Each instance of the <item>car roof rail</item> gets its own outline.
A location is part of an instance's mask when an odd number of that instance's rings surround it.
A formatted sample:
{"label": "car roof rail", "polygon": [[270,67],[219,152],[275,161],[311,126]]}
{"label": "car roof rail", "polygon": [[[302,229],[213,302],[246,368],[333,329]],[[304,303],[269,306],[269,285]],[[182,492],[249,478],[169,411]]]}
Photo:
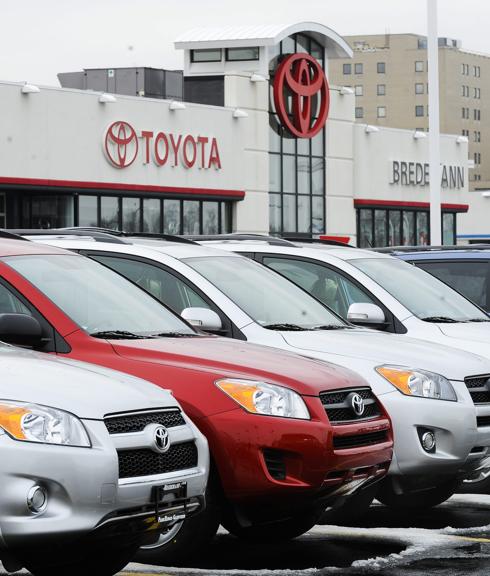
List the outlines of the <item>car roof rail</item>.
{"label": "car roof rail", "polygon": [[338,240],[332,239],[314,238],[306,237],[308,238],[297,237],[283,236],[282,238],[286,240],[291,242],[306,243],[328,245],[341,247],[354,248],[358,248],[357,246]]}
{"label": "car roof rail", "polygon": [[236,233],[231,234],[201,235],[186,235],[185,237],[197,242],[206,241],[260,241],[270,245],[296,247],[292,242],[282,238],[266,235],[258,234]]}
{"label": "car roof rail", "polygon": [[125,238],[129,239],[134,238],[145,238],[187,244],[198,244],[195,242],[182,236],[160,233],[132,232],[94,227],[70,227],[63,230],[88,232],[93,231],[97,233],[110,235],[119,238]]}
{"label": "car roof rail", "polygon": [[481,244],[455,245],[451,245],[433,246],[429,245],[419,246],[395,246],[375,248],[371,248],[372,251],[383,253],[415,252],[445,251],[456,251],[479,250],[490,250],[490,244],[479,243]]}
{"label": "car roof rail", "polygon": [[96,229],[61,228],[57,229],[51,228],[49,229],[13,229],[8,231],[12,234],[20,237],[25,240],[25,236],[44,236],[63,237],[67,239],[70,237],[82,237],[89,238],[97,242],[102,242],[122,244],[127,244],[128,242],[122,238],[112,235],[105,231],[103,232]]}
{"label": "car roof rail", "polygon": [[7,239],[15,240],[30,241],[26,238],[25,238],[19,234],[18,234],[14,231],[2,229],[0,229],[0,238]]}

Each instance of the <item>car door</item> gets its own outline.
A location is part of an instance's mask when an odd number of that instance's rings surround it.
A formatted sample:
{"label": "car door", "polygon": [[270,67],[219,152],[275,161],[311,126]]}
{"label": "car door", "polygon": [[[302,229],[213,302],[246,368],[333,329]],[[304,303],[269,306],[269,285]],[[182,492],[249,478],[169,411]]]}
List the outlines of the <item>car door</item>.
{"label": "car door", "polygon": [[377,305],[383,310],[386,320],[383,329],[389,332],[406,333],[406,328],[396,318],[387,307],[355,280],[344,273],[326,263],[307,258],[280,254],[256,253],[255,259],[265,265],[284,276],[304,289],[346,320],[349,306],[354,303],[369,303]]}
{"label": "car door", "polygon": [[244,335],[218,307],[196,286],[177,272],[161,263],[137,256],[120,253],[110,253],[84,250],[80,252],[117,272],[150,294],[176,313],[180,315],[185,308],[196,307],[208,308],[218,314],[222,323],[222,329],[214,332],[219,335],[241,339],[245,339]]}

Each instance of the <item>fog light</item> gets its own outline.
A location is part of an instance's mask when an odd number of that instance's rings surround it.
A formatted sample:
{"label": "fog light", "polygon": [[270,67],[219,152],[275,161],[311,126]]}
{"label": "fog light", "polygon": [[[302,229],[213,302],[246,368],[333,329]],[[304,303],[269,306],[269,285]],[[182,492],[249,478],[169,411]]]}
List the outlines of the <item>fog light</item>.
{"label": "fog light", "polygon": [[48,500],[48,495],[46,489],[40,486],[36,485],[29,490],[27,497],[27,506],[30,512],[34,514],[38,514],[42,513],[46,509]]}
{"label": "fog light", "polygon": [[435,436],[433,432],[427,431],[422,434],[421,439],[421,444],[425,451],[429,452],[433,452],[435,449],[436,444],[436,440]]}

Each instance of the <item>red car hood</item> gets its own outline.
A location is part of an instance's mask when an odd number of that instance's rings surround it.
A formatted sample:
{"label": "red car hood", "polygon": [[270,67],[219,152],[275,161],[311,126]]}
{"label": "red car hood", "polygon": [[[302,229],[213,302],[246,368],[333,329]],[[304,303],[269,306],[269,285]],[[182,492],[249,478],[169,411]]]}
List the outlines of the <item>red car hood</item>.
{"label": "red car hood", "polygon": [[322,361],[311,359],[289,352],[230,339],[207,337],[193,337],[191,338],[163,338],[143,340],[111,340],[110,342],[117,354],[124,358],[196,371],[203,371],[213,374],[218,378],[233,377],[259,380],[286,386],[304,395],[317,395],[321,391],[347,387],[368,385],[360,376],[342,367]]}

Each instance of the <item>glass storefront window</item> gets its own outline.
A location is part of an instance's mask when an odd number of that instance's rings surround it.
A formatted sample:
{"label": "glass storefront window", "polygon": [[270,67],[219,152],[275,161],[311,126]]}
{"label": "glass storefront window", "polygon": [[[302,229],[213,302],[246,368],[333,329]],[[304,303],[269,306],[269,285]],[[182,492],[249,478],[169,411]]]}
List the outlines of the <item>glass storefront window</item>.
{"label": "glass storefront window", "polygon": [[269,194],[269,207],[270,229],[271,233],[275,234],[279,234],[281,231],[281,195],[277,194]]}
{"label": "glass storefront window", "polygon": [[113,229],[119,229],[119,198],[115,197],[104,197],[104,196],[100,198],[100,227],[104,228]]}
{"label": "glass storefront window", "polygon": [[29,196],[24,204],[25,209],[28,212],[24,214],[24,220],[29,222],[28,227],[43,229],[66,227],[74,226],[74,197],[61,195],[53,196],[35,195],[37,196]]}
{"label": "glass storefront window", "polygon": [[183,234],[188,234],[192,235],[200,233],[199,210],[199,201],[183,201]]}
{"label": "glass storefront window", "polygon": [[323,158],[312,158],[312,195],[320,195],[324,196],[325,192],[325,162]]}
{"label": "glass storefront window", "polygon": [[414,212],[410,211],[403,211],[403,232],[402,245],[409,246],[415,245],[415,217]]}
{"label": "glass storefront window", "polygon": [[379,247],[386,246],[387,242],[386,229],[386,222],[387,210],[375,210],[374,223],[374,246]]}
{"label": "glass storefront window", "polygon": [[324,232],[325,222],[324,195],[320,196],[312,196],[311,200],[312,202],[312,234],[320,234]]}
{"label": "glass storefront window", "polygon": [[358,241],[360,247],[373,247],[373,230],[372,211],[369,209],[360,209],[359,212],[359,224]]}
{"label": "glass storefront window", "polygon": [[428,212],[416,212],[416,237],[417,245],[427,245],[429,242],[428,216]]}
{"label": "glass storefront window", "polygon": [[203,202],[203,225],[202,234],[219,234],[219,206],[218,202]]}
{"label": "glass storefront window", "polygon": [[98,200],[97,196],[79,196],[78,205],[78,209],[79,213],[78,218],[78,225],[84,227],[98,227]]}
{"label": "glass storefront window", "polygon": [[296,230],[296,195],[283,195],[283,228],[284,232],[294,233]]}
{"label": "glass storefront window", "polygon": [[310,195],[310,178],[311,172],[310,157],[298,157],[297,161],[298,183],[298,194],[305,195]]}
{"label": "glass storefront window", "polygon": [[150,198],[148,199],[143,199],[143,232],[152,233],[157,233],[161,232],[161,201],[158,199],[154,199]]}
{"label": "glass storefront window", "polygon": [[269,190],[272,192],[281,192],[281,156],[278,154],[270,154],[269,179]]}
{"label": "glass storefront window", "polygon": [[456,214],[452,213],[442,213],[442,241],[444,245],[451,245],[456,244],[455,231],[455,222]]}
{"label": "glass storefront window", "polygon": [[141,229],[140,223],[141,211],[140,202],[140,198],[123,198],[122,207],[122,229],[127,232],[139,232]]}
{"label": "glass storefront window", "polygon": [[282,161],[283,159],[283,173],[282,188],[284,193],[296,193],[296,158],[293,156],[284,155]]}
{"label": "glass storefront window", "polygon": [[164,202],[164,234],[178,234],[180,231],[180,207],[181,205],[179,200],[166,199]]}
{"label": "glass storefront window", "polygon": [[389,214],[388,227],[388,246],[399,246],[401,243],[401,224],[400,211],[396,210],[391,210],[387,213]]}
{"label": "glass storefront window", "polygon": [[311,213],[310,204],[311,196],[298,196],[298,232],[303,233],[311,233]]}

